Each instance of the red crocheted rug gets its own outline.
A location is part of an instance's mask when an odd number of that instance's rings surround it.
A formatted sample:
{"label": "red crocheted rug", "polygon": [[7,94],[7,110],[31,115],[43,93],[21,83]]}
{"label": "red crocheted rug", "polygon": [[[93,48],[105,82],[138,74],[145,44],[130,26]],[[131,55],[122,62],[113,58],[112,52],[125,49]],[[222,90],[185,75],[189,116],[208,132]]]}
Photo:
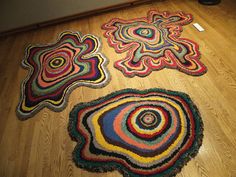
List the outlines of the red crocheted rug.
{"label": "red crocheted rug", "polygon": [[183,12],[168,13],[170,12],[149,11],[147,17],[125,20],[116,18],[112,19],[101,27],[105,30],[104,35],[107,39],[110,46],[114,48],[116,52],[120,53],[127,52],[126,57],[115,62],[114,67],[122,71],[124,75],[128,77],[139,76],[146,76],[155,70],[160,70],[164,68],[169,68],[176,69],[187,74],[197,76],[204,74],[208,69],[199,61],[200,57],[199,46],[194,41],[180,37],[182,30],[182,26],[191,23],[193,18],[191,14],[187,14]]}

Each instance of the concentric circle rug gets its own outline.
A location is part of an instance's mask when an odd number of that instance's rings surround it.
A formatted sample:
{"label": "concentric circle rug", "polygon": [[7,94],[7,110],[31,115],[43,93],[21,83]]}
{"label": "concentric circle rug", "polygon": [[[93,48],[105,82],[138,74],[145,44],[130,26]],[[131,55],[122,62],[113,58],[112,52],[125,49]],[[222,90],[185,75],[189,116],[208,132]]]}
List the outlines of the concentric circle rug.
{"label": "concentric circle rug", "polygon": [[147,17],[131,19],[132,20],[126,20],[115,18],[102,26],[105,31],[104,35],[107,39],[110,46],[115,48],[116,52],[120,53],[128,51],[126,57],[115,62],[114,67],[122,71],[124,75],[128,77],[139,76],[146,76],[155,70],[160,70],[163,68],[171,68],[176,69],[187,74],[196,76],[204,74],[208,69],[199,61],[200,56],[199,47],[194,41],[184,38],[180,38],[182,30],[182,26],[191,23],[193,18],[191,14],[187,14],[183,12],[170,13],[166,11],[162,12],[156,11],[149,11]]}
{"label": "concentric circle rug", "polygon": [[131,89],[126,89],[109,94],[104,97],[88,103],[81,103],[75,106],[70,114],[69,132],[73,140],[77,141],[77,145],[73,153],[74,160],[77,166],[93,172],[103,172],[117,170],[125,176],[136,177],[144,176],[152,177],[173,176],[180,171],[183,166],[193,157],[196,155],[202,143],[203,133],[203,124],[197,108],[187,94],[179,92],[160,89],[151,89],[142,91]]}
{"label": "concentric circle rug", "polygon": [[106,68],[108,61],[100,52],[99,54],[100,43],[99,39],[93,35],[89,34],[83,36],[79,33],[67,31],[60,34],[56,43],[44,45],[31,45],[26,50],[25,58],[22,63],[23,66],[30,71],[26,79],[22,82],[21,89],[21,96],[19,104],[17,108],[17,114],[20,119],[26,119],[32,116],[44,107],[47,107],[55,111],[60,111],[65,107],[69,93],[75,88],[79,86],[97,87],[101,87],[108,83],[109,79],[109,74]]}

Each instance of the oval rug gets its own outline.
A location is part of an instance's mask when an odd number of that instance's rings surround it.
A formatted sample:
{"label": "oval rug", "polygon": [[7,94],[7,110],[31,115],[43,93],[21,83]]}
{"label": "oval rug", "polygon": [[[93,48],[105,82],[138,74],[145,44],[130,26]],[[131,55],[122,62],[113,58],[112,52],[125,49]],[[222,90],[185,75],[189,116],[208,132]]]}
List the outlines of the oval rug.
{"label": "oval rug", "polygon": [[118,91],[88,103],[81,103],[75,106],[70,114],[69,129],[70,136],[78,143],[73,153],[73,157],[77,166],[93,172],[103,172],[117,170],[125,176],[130,176],[134,177],[143,176],[155,177],[164,176],[173,176],[180,171],[183,166],[193,157],[196,155],[202,143],[203,135],[203,124],[198,109],[187,94],[179,92],[155,88],[154,89],[142,90],[126,89]]}

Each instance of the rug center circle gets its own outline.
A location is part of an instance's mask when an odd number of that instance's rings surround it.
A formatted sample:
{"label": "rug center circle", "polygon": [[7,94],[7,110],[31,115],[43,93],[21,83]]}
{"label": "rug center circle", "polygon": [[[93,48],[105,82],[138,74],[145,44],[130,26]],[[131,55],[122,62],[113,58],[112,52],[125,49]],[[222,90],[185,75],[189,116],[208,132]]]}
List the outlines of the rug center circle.
{"label": "rug center circle", "polygon": [[156,123],[158,118],[157,117],[154,113],[150,112],[148,112],[144,113],[141,117],[141,121],[144,126],[148,126],[148,127]]}
{"label": "rug center circle", "polygon": [[147,28],[138,28],[136,32],[137,34],[141,36],[146,38],[150,38],[153,37],[154,33],[155,32],[151,29]]}
{"label": "rug center circle", "polygon": [[66,61],[63,57],[57,57],[53,58],[49,63],[49,66],[54,69],[58,68],[64,65]]}

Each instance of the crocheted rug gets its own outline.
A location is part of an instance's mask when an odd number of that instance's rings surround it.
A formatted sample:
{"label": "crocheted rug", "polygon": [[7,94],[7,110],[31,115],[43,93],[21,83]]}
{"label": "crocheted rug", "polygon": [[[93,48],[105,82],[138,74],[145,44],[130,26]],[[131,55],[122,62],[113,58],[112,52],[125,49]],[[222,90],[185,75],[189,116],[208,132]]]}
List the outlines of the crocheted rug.
{"label": "crocheted rug", "polygon": [[146,76],[155,70],[160,70],[163,68],[171,68],[176,69],[187,74],[196,76],[204,74],[208,69],[199,61],[200,56],[199,47],[194,41],[184,38],[180,38],[182,30],[182,26],[191,23],[193,18],[191,14],[187,14],[183,12],[170,13],[166,11],[162,12],[154,11],[149,11],[147,17],[131,19],[132,20],[125,20],[114,18],[102,26],[102,29],[106,30],[104,35],[107,39],[110,46],[115,48],[116,52],[120,53],[128,51],[127,56],[123,59],[116,61],[114,67],[122,71],[124,75],[128,77],[139,76]]}
{"label": "crocheted rug", "polygon": [[117,170],[121,172],[124,176],[137,177],[145,176],[154,177],[171,176],[176,174],[190,159],[196,155],[202,143],[203,133],[203,124],[197,108],[187,94],[179,92],[160,89],[156,88],[142,91],[127,89],[115,92],[97,100],[87,103],[81,103],[74,107],[70,114],[69,132],[73,140],[77,141],[77,145],[73,153],[74,160],[77,166],[93,172],[103,172]]}
{"label": "crocheted rug", "polygon": [[56,43],[44,45],[35,45],[29,46],[26,50],[25,58],[22,63],[23,67],[29,70],[29,74],[22,83],[21,88],[21,96],[19,104],[17,108],[17,114],[19,118],[23,120],[31,117],[44,107],[47,107],[55,111],[61,111],[66,105],[69,93],[75,88],[79,86],[85,86],[97,88],[98,87],[102,87],[109,82],[109,74],[106,68],[108,61],[99,51],[100,45],[98,38],[90,34],[83,36],[79,33],[66,31],[60,34]]}

